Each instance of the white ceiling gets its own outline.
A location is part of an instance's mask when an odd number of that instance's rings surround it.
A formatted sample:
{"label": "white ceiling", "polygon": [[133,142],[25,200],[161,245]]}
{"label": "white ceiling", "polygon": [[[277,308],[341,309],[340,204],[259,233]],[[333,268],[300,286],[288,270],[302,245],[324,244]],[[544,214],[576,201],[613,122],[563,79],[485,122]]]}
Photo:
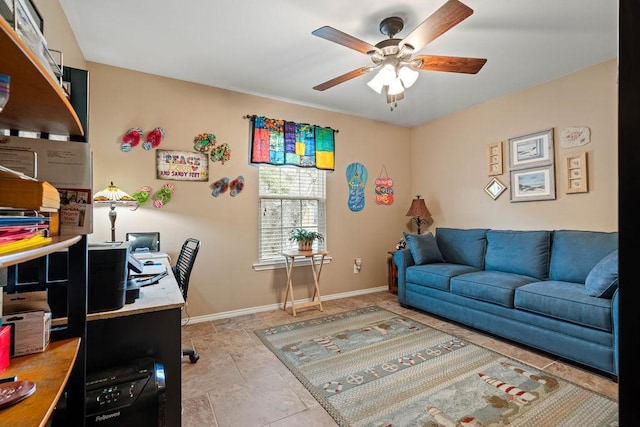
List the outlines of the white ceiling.
{"label": "white ceiling", "polygon": [[[361,76],[322,92],[311,89],[316,85],[360,67],[372,65],[369,56],[310,34],[314,29],[327,25],[374,45],[387,37],[379,32],[379,21],[390,16],[401,16],[405,21],[405,29],[395,37],[403,38],[444,4],[446,0],[181,0],[60,0],[86,60],[153,74],[353,115],[409,127],[415,126],[479,103],[550,80],[616,57],[617,45],[618,0],[460,0],[475,11],[472,15],[416,53],[423,54],[487,58],[485,67],[476,75],[422,71],[416,84],[408,90],[396,109],[391,112],[383,96],[373,92],[366,84],[373,75]],[[257,110],[246,114],[263,114]]]}

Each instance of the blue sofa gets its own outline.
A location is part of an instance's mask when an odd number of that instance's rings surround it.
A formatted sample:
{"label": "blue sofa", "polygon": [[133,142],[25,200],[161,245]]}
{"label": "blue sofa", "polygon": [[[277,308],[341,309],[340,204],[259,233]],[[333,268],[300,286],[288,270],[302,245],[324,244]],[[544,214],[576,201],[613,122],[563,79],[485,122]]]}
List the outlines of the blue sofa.
{"label": "blue sofa", "polygon": [[395,252],[394,259],[398,272],[398,299],[401,306],[419,309],[564,358],[609,374],[618,375],[617,331],[618,327],[618,233],[570,230],[533,230],[529,231],[449,228],[437,228],[434,235],[430,233],[415,235],[405,233],[406,247]]}

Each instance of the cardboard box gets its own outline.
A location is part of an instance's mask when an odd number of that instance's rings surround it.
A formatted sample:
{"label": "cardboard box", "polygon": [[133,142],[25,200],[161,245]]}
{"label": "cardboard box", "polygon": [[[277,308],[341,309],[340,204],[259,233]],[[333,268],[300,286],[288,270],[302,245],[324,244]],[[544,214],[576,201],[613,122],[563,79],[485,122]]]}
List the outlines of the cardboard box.
{"label": "cardboard box", "polygon": [[46,291],[40,292],[27,292],[15,294],[7,294],[3,296],[3,308],[2,325],[11,325],[11,345],[10,356],[12,357],[35,353],[44,351],[49,343],[50,339],[51,323],[52,318],[50,309],[46,299]]}

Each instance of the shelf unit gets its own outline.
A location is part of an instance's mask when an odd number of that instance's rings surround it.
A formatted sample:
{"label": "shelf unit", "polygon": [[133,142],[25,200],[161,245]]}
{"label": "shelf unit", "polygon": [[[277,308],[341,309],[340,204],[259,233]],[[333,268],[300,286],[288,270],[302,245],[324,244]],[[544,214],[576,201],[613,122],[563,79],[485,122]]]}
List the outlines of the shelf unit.
{"label": "shelf unit", "polygon": [[[0,129],[20,130],[64,135],[68,135],[72,138],[81,138],[84,134],[81,122],[62,89],[5,20],[0,17],[0,73],[11,75],[10,94],[9,101],[0,113]],[[66,385],[69,425],[81,426],[85,424],[86,333],[87,299],[87,253],[88,247],[86,235],[55,237],[50,244],[32,249],[0,256],[0,269],[42,257],[68,247],[70,265],[75,267],[69,270],[68,284],[68,318],[67,327],[53,332],[51,338],[54,343],[79,337],[77,356]],[[51,351],[48,349],[40,356],[45,359],[58,357],[56,350],[59,345],[53,345]],[[60,397],[59,393],[53,395],[52,408]],[[39,425],[45,425],[48,419],[42,419]],[[49,411],[45,416],[47,418],[51,415]],[[0,413],[0,423],[4,422]]]}

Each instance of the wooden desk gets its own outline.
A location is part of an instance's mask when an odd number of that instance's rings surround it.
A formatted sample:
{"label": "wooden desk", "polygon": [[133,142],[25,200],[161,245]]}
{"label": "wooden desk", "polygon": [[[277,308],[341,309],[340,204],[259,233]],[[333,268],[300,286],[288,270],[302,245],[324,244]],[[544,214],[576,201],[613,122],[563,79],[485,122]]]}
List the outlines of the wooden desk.
{"label": "wooden desk", "polygon": [[[171,270],[168,259],[155,259],[165,264],[170,273],[156,284],[140,288],[140,297],[131,304],[126,304],[121,308],[116,310],[87,314],[87,323],[86,368],[87,372],[97,371],[122,364],[137,358],[152,357],[163,364],[165,372],[166,390],[166,426],[181,426],[181,364],[182,360],[181,329],[181,311],[184,305],[184,299]],[[57,319],[52,323],[57,324],[65,319]]]}
{"label": "wooden desk", "polygon": [[45,426],[51,415],[63,391],[75,362],[80,344],[80,338],[71,338],[50,343],[45,352],[38,353],[12,358],[9,366],[0,376],[4,377],[17,376],[18,380],[33,381],[36,385],[36,391],[30,396],[19,402],[0,411],[0,425],[7,426]]}
{"label": "wooden desk", "polygon": [[293,292],[292,277],[292,273],[294,262],[296,258],[309,258],[314,281],[314,291],[313,296],[310,302],[297,304],[298,309],[302,308],[319,306],[320,311],[323,311],[319,283],[322,269],[325,257],[330,253],[326,251],[319,252],[307,251],[293,251],[281,253],[285,258],[287,277],[287,289],[283,308],[286,312],[287,303],[290,295],[292,312],[294,318],[296,315],[296,305]]}

